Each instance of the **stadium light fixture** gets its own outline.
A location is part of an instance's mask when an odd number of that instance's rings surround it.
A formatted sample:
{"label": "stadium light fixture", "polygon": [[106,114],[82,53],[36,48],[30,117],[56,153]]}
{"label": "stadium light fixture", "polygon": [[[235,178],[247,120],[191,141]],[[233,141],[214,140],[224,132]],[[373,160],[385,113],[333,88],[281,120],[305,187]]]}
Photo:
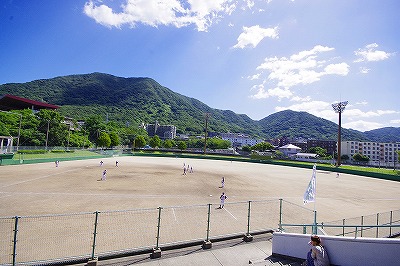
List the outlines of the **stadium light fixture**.
{"label": "stadium light fixture", "polygon": [[348,103],[348,101],[343,101],[345,102],[341,102],[332,104],[332,106],[335,112],[339,114],[338,133],[338,138],[337,149],[338,155],[337,162],[337,166],[340,166],[341,164],[341,115],[345,108]]}

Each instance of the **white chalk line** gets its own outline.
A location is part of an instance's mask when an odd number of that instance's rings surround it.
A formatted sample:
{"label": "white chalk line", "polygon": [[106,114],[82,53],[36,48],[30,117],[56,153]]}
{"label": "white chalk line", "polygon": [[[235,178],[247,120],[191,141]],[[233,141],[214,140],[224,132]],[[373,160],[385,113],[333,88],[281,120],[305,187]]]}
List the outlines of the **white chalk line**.
{"label": "white chalk line", "polygon": [[173,209],[172,207],[172,211],[175,221],[178,223],[175,213],[174,207]]}
{"label": "white chalk line", "polygon": [[[93,196],[110,197],[114,197],[119,198],[117,197],[130,198],[186,198],[190,195],[148,195],[138,194],[140,195],[134,194],[116,194],[94,193],[80,193],[58,192],[18,192],[0,191],[0,195],[2,193],[8,193],[12,195],[41,195],[39,196],[45,195],[49,195],[76,196]],[[198,197],[201,198],[203,197]]]}
{"label": "white chalk line", "polygon": [[41,179],[42,179],[58,175],[74,171],[80,170],[79,168],[77,169],[73,169],[61,172],[54,173],[47,175],[34,178],[33,178],[26,180],[10,184],[2,186],[0,186],[0,188],[4,188],[12,186],[17,185],[34,181]]}
{"label": "white chalk line", "polygon": [[[0,196],[0,198],[4,198],[13,196],[14,195],[9,194],[7,195]],[[1,193],[1,192],[0,191],[0,193]]]}
{"label": "white chalk line", "polygon": [[236,220],[238,219],[230,212],[225,208],[222,208],[227,212]]}

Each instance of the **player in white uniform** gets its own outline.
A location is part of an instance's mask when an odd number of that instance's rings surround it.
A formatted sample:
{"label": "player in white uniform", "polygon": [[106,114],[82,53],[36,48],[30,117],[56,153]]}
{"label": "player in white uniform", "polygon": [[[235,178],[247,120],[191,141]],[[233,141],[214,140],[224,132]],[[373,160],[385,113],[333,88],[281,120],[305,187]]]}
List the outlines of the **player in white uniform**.
{"label": "player in white uniform", "polygon": [[101,181],[105,181],[106,179],[107,170],[104,170],[102,176]]}
{"label": "player in white uniform", "polygon": [[220,197],[220,207],[218,208],[221,208],[219,209],[224,208],[224,203],[227,198],[227,197],[224,192],[223,192]]}

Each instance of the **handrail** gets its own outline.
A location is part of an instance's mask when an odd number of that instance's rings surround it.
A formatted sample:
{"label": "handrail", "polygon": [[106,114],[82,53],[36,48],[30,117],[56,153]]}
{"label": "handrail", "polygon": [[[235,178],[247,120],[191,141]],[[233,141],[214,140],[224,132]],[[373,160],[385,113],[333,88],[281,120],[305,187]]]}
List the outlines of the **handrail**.
{"label": "handrail", "polygon": [[384,225],[331,225],[322,223],[312,224],[283,224],[283,223],[280,225],[285,226],[291,226],[295,227],[304,226],[308,227],[308,226],[312,227],[313,226],[329,227],[336,227],[340,228],[345,227],[400,227],[400,224]]}
{"label": "handrail", "polygon": [[[307,227],[311,227],[313,232],[315,233],[318,226],[322,227],[322,228],[326,227],[331,228],[344,228],[355,228],[355,238],[357,238],[357,233],[360,229],[361,231],[361,235],[363,230],[374,228],[391,228],[400,228],[400,224],[394,224],[372,225],[336,225],[320,223],[316,223],[318,224],[280,224],[280,230],[277,231],[284,231],[283,227],[287,226],[288,227],[303,227],[303,234],[305,234],[307,230],[306,229]],[[387,237],[391,237],[393,235],[391,229],[390,231],[390,235]],[[377,230],[376,237],[377,239],[378,237],[378,232]],[[345,235],[344,230],[342,235],[343,236]],[[352,233],[354,232],[349,232],[346,234]],[[398,235],[398,232],[397,234],[394,235]]]}

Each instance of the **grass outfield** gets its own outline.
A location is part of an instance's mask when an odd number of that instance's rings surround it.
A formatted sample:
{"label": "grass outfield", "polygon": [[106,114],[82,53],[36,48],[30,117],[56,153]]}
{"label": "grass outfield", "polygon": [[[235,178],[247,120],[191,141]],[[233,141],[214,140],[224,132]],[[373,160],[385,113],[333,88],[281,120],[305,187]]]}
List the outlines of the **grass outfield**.
{"label": "grass outfield", "polygon": [[88,157],[96,155],[100,155],[97,153],[92,151],[86,150],[76,150],[72,152],[49,152],[42,154],[30,154],[26,153],[22,154],[15,154],[13,158],[13,160],[19,160],[23,158],[25,160],[46,159],[68,158],[81,157]]}

